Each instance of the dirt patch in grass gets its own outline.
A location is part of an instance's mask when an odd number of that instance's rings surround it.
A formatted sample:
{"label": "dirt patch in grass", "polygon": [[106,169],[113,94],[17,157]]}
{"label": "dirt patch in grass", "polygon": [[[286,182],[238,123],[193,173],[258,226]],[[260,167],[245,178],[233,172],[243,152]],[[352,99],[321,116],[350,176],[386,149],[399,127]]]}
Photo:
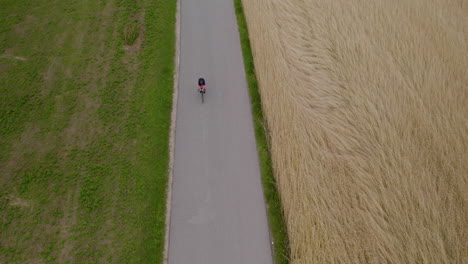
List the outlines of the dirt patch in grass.
{"label": "dirt patch in grass", "polygon": [[[44,81],[41,87],[40,92],[41,96],[47,96],[51,90],[55,89],[59,89],[57,81],[65,77],[71,78],[71,66],[64,63],[64,59],[63,56],[52,56],[47,58],[49,62],[45,69],[46,69],[43,73],[43,77]],[[58,50],[65,44],[65,40],[73,33],[65,31],[60,34],[51,42],[54,49]]]}
{"label": "dirt patch in grass", "polygon": [[36,23],[38,22],[36,17],[32,15],[26,15],[24,18],[24,20],[18,23],[13,26],[14,28],[15,33],[19,35],[20,37],[24,37],[27,30],[30,26],[31,24]]}
{"label": "dirt patch in grass", "polygon": [[124,45],[124,50],[129,53],[131,54],[135,53],[140,49],[141,45],[143,42],[143,36],[142,34],[138,34],[138,36],[132,45]]}
{"label": "dirt patch in grass", "polygon": [[56,57],[49,65],[47,68],[46,72],[44,74],[44,80],[47,82],[52,82],[54,79],[57,62],[58,59]]}
{"label": "dirt patch in grass", "polygon": [[[25,166],[25,160],[24,156],[30,153],[40,156],[52,150],[53,146],[45,140],[38,140],[39,136],[39,132],[40,128],[32,123],[28,123],[17,141],[16,139],[12,145],[9,157],[5,163],[0,165],[0,169],[3,173],[2,181],[8,181],[15,171]],[[52,141],[53,137],[48,140]]]}
{"label": "dirt patch in grass", "polygon": [[59,222],[60,242],[64,244],[58,255],[58,263],[65,263],[67,260],[72,262],[74,259],[73,249],[74,245],[72,237],[73,233],[72,228],[77,224],[78,202],[78,192],[70,190],[67,194],[67,197],[62,208],[64,208],[64,212],[63,217]]}
{"label": "dirt patch in grass", "polygon": [[0,56],[0,58],[4,58],[9,59],[23,61],[27,61],[27,58],[20,56],[16,56],[14,53],[15,49],[13,48],[7,48],[4,53]]}
{"label": "dirt patch in grass", "polygon": [[132,19],[133,21],[128,24],[124,30],[124,35],[125,41],[124,50],[128,53],[132,54],[136,53],[140,49],[144,39],[145,26],[144,28],[145,20],[145,16],[144,11],[135,15]]}
{"label": "dirt patch in grass", "polygon": [[99,121],[95,120],[100,103],[98,98],[92,96],[88,94],[79,98],[82,110],[74,113],[66,130],[66,137],[65,144],[74,144],[78,147],[84,147],[94,138],[95,138],[101,134],[99,132],[102,126]]}
{"label": "dirt patch in grass", "polygon": [[[64,143],[67,149],[71,149],[75,148],[82,149],[86,149],[93,140],[102,135],[103,124],[97,119],[97,113],[101,103],[98,92],[99,86],[102,85],[101,80],[105,80],[110,68],[111,53],[105,50],[105,46],[106,38],[108,38],[108,31],[112,21],[112,15],[115,11],[115,7],[112,2],[108,2],[103,10],[95,15],[101,18],[99,28],[94,40],[93,46],[99,47],[99,51],[92,55],[96,57],[94,63],[89,63],[84,71],[79,77],[82,80],[87,83],[82,88],[76,99],[77,104],[74,112],[71,116],[65,131]],[[76,39],[75,45],[79,47],[83,45],[85,33],[83,30]]]}
{"label": "dirt patch in grass", "polygon": [[12,206],[26,207],[30,207],[31,205],[31,201],[23,199],[20,198],[13,195],[9,195],[7,198],[9,201],[9,205]]}

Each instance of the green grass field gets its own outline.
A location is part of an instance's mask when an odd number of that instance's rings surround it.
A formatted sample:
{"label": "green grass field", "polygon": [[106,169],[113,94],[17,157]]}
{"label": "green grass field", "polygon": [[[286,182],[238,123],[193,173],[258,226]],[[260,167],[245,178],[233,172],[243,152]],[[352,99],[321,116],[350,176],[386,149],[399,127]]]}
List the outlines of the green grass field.
{"label": "green grass field", "polygon": [[173,82],[174,26],[176,1],[150,0],[83,0],[79,1],[65,0],[0,0],[0,107],[0,263],[161,263],[164,241],[165,195],[168,158],[168,141]]}

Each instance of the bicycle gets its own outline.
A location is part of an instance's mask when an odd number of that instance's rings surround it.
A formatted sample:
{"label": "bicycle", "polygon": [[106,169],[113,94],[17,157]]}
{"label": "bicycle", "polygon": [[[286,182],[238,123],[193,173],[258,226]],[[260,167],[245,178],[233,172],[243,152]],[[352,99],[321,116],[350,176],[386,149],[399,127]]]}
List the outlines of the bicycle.
{"label": "bicycle", "polygon": [[206,89],[205,89],[204,85],[200,85],[198,90],[201,95],[202,103],[204,103],[204,94],[206,93]]}

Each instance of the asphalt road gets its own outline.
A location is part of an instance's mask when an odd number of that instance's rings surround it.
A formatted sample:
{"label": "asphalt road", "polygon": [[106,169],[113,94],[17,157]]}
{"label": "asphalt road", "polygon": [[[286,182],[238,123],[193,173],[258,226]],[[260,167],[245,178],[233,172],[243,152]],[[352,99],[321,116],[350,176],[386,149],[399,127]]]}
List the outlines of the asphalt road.
{"label": "asphalt road", "polygon": [[[181,0],[180,5],[180,65],[174,160],[168,256],[168,264],[272,264],[270,241],[263,195],[250,106],[242,59],[240,43],[233,4],[233,0]],[[207,91],[204,105],[197,91],[197,81],[199,77],[205,77]]]}

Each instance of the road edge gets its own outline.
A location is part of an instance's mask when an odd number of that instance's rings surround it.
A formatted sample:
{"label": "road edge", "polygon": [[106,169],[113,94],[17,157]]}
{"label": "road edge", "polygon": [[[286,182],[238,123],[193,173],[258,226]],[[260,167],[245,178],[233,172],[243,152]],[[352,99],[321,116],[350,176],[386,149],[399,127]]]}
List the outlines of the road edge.
{"label": "road edge", "polygon": [[175,141],[176,120],[177,116],[178,87],[179,77],[180,48],[180,0],[177,0],[176,8],[175,43],[174,69],[173,78],[173,93],[172,104],[171,121],[169,143],[169,156],[168,179],[166,203],[165,231],[164,255],[163,263],[166,264],[168,263],[169,240],[170,226],[171,214],[172,190],[174,157]]}
{"label": "road edge", "polygon": [[243,8],[242,0],[233,0],[239,35],[240,39],[245,73],[248,89],[256,142],[257,153],[259,160],[260,169],[263,193],[266,206],[271,245],[270,246],[272,251],[273,263],[278,264],[288,264],[290,261],[290,251],[288,235],[279,194],[277,188],[272,165],[268,135],[268,126],[264,118],[260,94],[255,69],[254,61],[248,31],[248,26]]}

